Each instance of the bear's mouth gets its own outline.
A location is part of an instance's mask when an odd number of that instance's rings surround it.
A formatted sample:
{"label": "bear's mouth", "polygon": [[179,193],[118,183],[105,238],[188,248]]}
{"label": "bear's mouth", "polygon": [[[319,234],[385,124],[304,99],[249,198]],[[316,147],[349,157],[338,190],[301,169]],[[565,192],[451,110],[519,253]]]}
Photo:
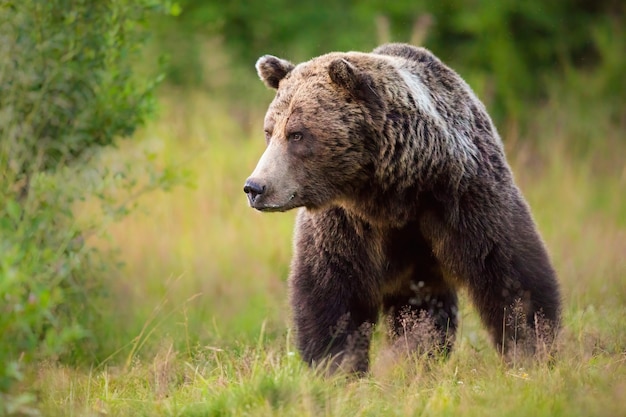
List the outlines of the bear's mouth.
{"label": "bear's mouth", "polygon": [[289,197],[285,203],[281,204],[263,203],[257,204],[253,204],[252,207],[262,212],[284,212],[299,206],[295,200],[296,192],[293,192]]}

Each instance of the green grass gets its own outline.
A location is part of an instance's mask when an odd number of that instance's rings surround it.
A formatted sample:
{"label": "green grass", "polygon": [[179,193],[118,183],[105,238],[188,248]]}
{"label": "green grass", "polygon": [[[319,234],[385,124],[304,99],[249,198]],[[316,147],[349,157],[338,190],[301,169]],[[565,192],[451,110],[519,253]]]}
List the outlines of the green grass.
{"label": "green grass", "polygon": [[[455,350],[447,361],[394,357],[384,337],[385,329],[377,329],[372,356],[372,374],[362,379],[324,378],[302,364],[292,345],[286,287],[294,213],[262,215],[248,208],[241,186],[263,150],[261,113],[252,116],[257,131],[245,132],[225,108],[196,94],[180,97],[173,93],[164,96],[162,117],[138,134],[137,140],[103,156],[103,163],[140,162],[143,151],[154,153],[159,163],[174,163],[191,172],[195,186],[141,196],[138,209],[122,221],[109,227],[110,240],[94,238],[88,243],[101,248],[118,248],[125,266],[109,276],[110,295],[103,308],[104,321],[94,331],[112,354],[107,360],[75,368],[54,362],[36,364],[22,386],[37,394],[36,406],[44,416],[219,416],[223,415],[434,416],[609,416],[626,415],[626,172],[623,158],[612,157],[608,165],[597,154],[578,159],[567,152],[568,130],[545,123],[535,134],[548,144],[538,151],[510,132],[503,134],[517,181],[528,198],[559,275],[564,297],[564,325],[555,364],[504,365],[490,344],[473,310],[463,295],[460,331]],[[99,212],[89,202],[76,209],[78,217],[87,221]]]}

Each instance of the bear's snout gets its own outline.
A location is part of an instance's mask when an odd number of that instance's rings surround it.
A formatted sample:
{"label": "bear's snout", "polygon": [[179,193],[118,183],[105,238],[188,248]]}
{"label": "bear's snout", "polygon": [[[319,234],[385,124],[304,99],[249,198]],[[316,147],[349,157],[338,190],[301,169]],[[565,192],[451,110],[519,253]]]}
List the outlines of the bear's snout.
{"label": "bear's snout", "polygon": [[266,186],[255,181],[251,179],[248,179],[245,184],[243,190],[246,193],[250,203],[250,205],[254,206],[255,201],[259,195],[263,194],[266,190]]}

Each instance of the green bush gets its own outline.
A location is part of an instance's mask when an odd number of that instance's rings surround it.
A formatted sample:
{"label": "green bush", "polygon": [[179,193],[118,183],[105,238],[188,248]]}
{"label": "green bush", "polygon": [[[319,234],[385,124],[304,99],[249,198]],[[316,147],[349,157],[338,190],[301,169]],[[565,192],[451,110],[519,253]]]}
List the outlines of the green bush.
{"label": "green bush", "polygon": [[96,194],[105,205],[105,185],[99,173],[84,176],[81,167],[100,148],[113,144],[116,138],[127,136],[149,116],[154,104],[153,93],[159,74],[141,80],[134,69],[147,33],[145,18],[152,12],[167,9],[167,3],[154,0],[100,2],[85,0],[1,0],[0,5],[0,184],[0,368],[0,404],[3,396],[20,377],[24,364],[34,359],[80,356],[77,342],[87,340],[97,316],[95,304],[104,292],[99,272],[103,265],[98,256],[83,243],[89,231],[77,224],[72,212],[75,203]]}
{"label": "green bush", "polygon": [[1,139],[0,160],[18,177],[28,175],[29,171],[47,170],[72,161],[98,146],[110,145],[115,137],[129,135],[149,112],[152,101],[149,97],[154,85],[154,79],[143,81],[133,76],[133,60],[143,39],[142,22],[147,11],[156,5],[151,0],[106,2],[54,0],[50,1],[31,0],[27,1],[3,1],[0,16],[0,132]]}
{"label": "green bush", "polygon": [[73,223],[68,212],[68,194],[58,188],[62,185],[52,177],[45,174],[34,176],[30,195],[36,196],[20,201],[8,193],[2,193],[0,203],[0,292],[2,299],[0,303],[0,360],[5,366],[0,368],[0,391],[6,391],[19,376],[19,365],[36,357],[54,357],[67,352],[73,342],[85,336],[84,320],[90,294],[97,294],[85,285],[90,281],[85,274],[86,250],[80,238],[80,232]]}

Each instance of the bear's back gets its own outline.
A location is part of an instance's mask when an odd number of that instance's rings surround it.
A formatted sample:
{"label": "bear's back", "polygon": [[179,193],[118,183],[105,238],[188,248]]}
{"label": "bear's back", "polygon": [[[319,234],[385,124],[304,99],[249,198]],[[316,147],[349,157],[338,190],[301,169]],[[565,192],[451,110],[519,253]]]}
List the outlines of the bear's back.
{"label": "bear's back", "polygon": [[440,63],[439,59],[427,49],[421,47],[417,47],[407,44],[391,43],[382,45],[374,49],[371,53],[382,55],[401,57],[421,63]]}

